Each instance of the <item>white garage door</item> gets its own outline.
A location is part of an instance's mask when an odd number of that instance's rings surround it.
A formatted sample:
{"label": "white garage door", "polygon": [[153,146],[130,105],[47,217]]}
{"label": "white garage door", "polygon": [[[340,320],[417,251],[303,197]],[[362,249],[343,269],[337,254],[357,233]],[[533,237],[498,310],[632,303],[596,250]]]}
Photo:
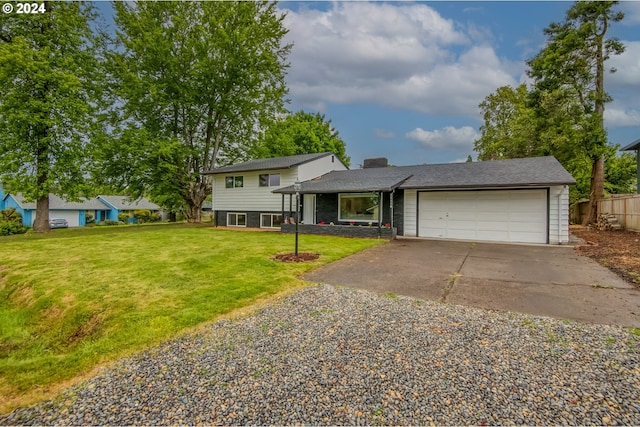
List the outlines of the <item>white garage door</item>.
{"label": "white garage door", "polygon": [[67,220],[69,227],[79,227],[79,211],[75,210],[50,210],[49,215],[49,219],[56,218],[63,218]]}
{"label": "white garage door", "polygon": [[419,198],[419,236],[471,240],[538,243],[547,243],[547,193],[545,189],[527,190],[463,191],[421,192]]}

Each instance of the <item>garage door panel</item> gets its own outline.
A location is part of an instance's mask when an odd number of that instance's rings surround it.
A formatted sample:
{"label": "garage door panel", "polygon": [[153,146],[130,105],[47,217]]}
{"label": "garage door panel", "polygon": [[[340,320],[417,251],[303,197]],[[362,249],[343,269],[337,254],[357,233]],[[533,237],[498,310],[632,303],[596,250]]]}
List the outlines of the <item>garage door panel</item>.
{"label": "garage door panel", "polygon": [[66,219],[70,227],[79,227],[79,215],[78,211],[62,210],[51,210],[49,214],[49,219],[54,218],[62,218]]}
{"label": "garage door panel", "polygon": [[513,190],[420,192],[418,220],[419,235],[425,237],[436,237],[456,239],[518,242],[547,243],[547,198],[545,189]]}

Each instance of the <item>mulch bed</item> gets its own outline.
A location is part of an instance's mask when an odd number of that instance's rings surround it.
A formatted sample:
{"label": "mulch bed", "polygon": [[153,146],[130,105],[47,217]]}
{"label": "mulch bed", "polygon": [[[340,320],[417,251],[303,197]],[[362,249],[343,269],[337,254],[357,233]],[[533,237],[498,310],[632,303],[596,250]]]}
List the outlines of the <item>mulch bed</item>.
{"label": "mulch bed", "polygon": [[640,287],[640,233],[629,231],[599,231],[592,228],[576,226],[571,226],[571,233],[586,242],[576,246],[576,250],[585,255],[595,260],[608,268],[630,283]]}
{"label": "mulch bed", "polygon": [[304,262],[316,260],[320,257],[320,254],[315,253],[311,253],[299,252],[297,256],[293,253],[278,254],[274,258],[275,260],[285,262]]}

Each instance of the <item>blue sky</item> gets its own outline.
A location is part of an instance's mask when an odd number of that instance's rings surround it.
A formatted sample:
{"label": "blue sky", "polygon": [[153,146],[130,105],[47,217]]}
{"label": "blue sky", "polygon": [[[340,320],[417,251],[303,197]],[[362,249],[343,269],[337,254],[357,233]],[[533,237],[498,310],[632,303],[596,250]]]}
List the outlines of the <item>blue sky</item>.
{"label": "blue sky", "polygon": [[[474,158],[473,141],[478,138],[482,123],[478,103],[502,85],[516,86],[527,81],[525,61],[540,51],[546,40],[542,30],[551,23],[562,21],[573,2],[557,1],[516,2],[506,1],[367,2],[363,1],[280,1],[279,8],[286,13],[285,25],[289,30],[285,41],[293,43],[287,79],[291,111],[321,112],[330,120],[346,144],[353,169],[370,157],[387,157],[392,164],[403,165],[464,161],[470,153]],[[607,105],[605,121],[611,143],[624,146],[640,137],[640,2],[624,1],[617,7],[626,13],[625,19],[611,28],[610,33],[626,44],[627,52],[610,60],[607,65],[616,67],[619,72],[606,76],[605,85],[615,101]],[[109,3],[101,3],[98,7],[108,15]]]}
{"label": "blue sky", "polygon": [[[286,40],[295,44],[289,58],[291,65],[287,78],[291,110],[319,111],[325,114],[346,143],[352,166],[357,167],[367,157],[387,157],[392,164],[402,165],[464,161],[469,153],[475,158],[473,144],[482,123],[478,103],[503,84],[515,86],[527,80],[525,62],[542,48],[546,40],[542,30],[551,23],[562,21],[573,2],[483,2],[442,1],[438,2],[281,2],[279,8],[288,12],[284,24],[290,29]],[[618,73],[606,77],[605,85],[615,101],[607,105],[605,119],[610,141],[624,146],[640,137],[640,2],[621,2],[618,8],[626,13],[625,19],[611,28],[611,33],[627,45],[626,53],[610,60],[608,65],[617,67]]]}

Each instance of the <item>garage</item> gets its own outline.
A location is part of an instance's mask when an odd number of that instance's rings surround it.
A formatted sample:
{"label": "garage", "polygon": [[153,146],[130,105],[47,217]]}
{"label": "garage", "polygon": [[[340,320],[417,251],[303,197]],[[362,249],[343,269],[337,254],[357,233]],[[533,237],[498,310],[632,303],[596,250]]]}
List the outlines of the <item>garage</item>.
{"label": "garage", "polygon": [[506,242],[548,243],[548,189],[475,190],[463,191],[418,191],[418,236],[423,237]]}
{"label": "garage", "polygon": [[51,210],[49,213],[49,219],[56,218],[63,218],[67,220],[69,227],[79,227],[79,211],[75,210]]}

